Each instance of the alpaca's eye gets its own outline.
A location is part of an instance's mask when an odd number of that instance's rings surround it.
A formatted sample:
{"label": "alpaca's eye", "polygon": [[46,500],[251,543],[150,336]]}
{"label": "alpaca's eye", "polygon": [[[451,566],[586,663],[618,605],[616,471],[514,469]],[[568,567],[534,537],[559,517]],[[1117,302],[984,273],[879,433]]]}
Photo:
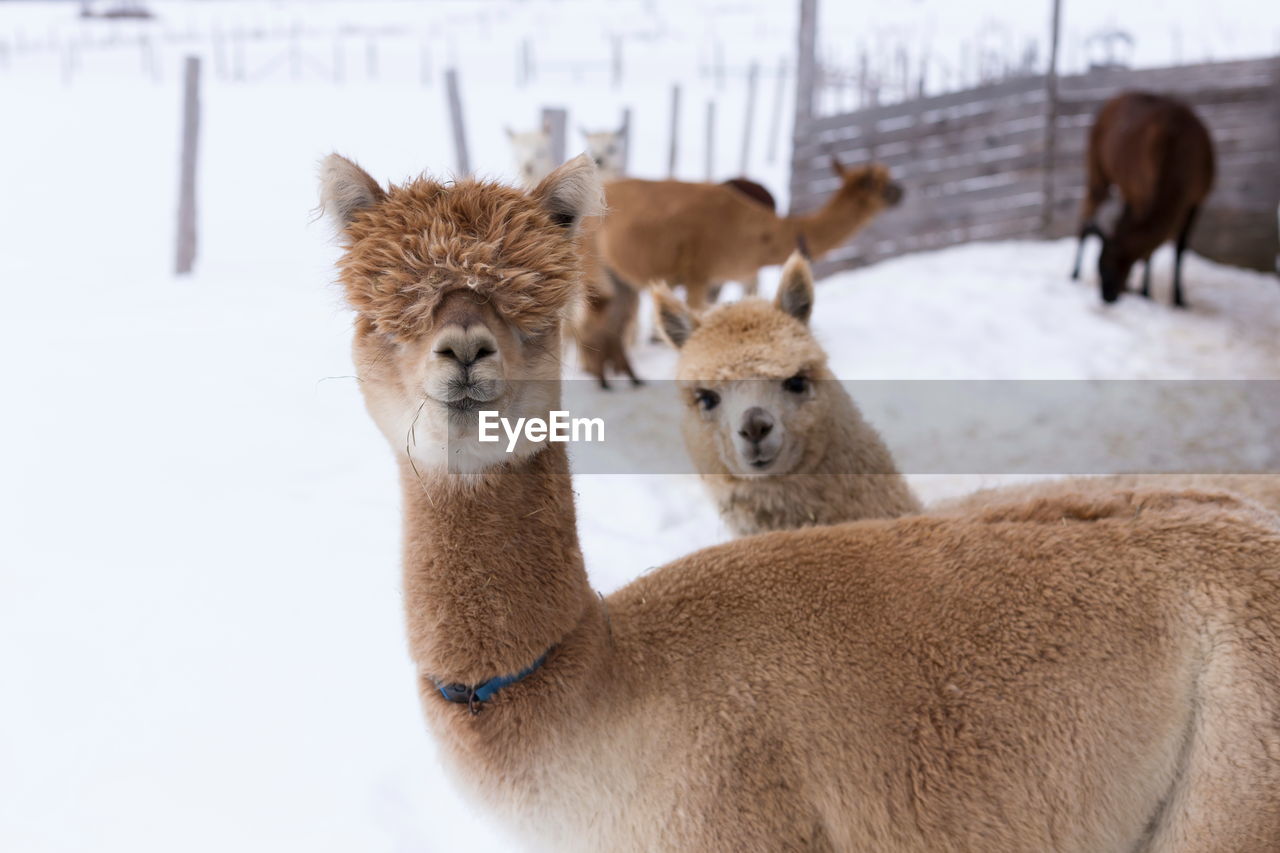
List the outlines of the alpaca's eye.
{"label": "alpaca's eye", "polygon": [[810,381],[805,375],[798,374],[783,381],[783,388],[790,393],[799,394],[805,393],[809,389]]}
{"label": "alpaca's eye", "polygon": [[715,408],[720,402],[720,395],[713,391],[706,389],[699,389],[695,394],[695,402],[705,411],[709,411]]}

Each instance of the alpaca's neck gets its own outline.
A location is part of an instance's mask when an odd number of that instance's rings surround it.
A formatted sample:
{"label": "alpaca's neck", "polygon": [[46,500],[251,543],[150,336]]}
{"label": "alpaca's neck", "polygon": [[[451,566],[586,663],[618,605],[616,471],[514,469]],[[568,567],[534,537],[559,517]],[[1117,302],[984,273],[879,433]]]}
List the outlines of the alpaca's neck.
{"label": "alpaca's neck", "polygon": [[422,674],[448,682],[470,684],[521,671],[566,635],[599,604],[588,584],[578,540],[568,461],[561,445],[550,445],[533,456],[477,475],[430,473],[419,477],[406,462],[402,467],[405,530],[404,583],[411,653]]}
{"label": "alpaca's neck", "polygon": [[833,395],[830,439],[824,450],[807,458],[801,472],[774,477],[740,480],[722,475],[708,479],[725,519],[740,535],[877,518],[894,518],[921,512],[922,506],[898,470],[890,452],[877,432],[867,423],[842,389]]}
{"label": "alpaca's neck", "polygon": [[821,257],[842,244],[867,223],[883,208],[884,202],[878,197],[869,193],[856,193],[843,188],[835,193],[820,209],[810,214],[799,216],[791,216],[778,220],[785,237],[779,245],[780,256],[773,263],[783,263],[786,257],[796,246],[796,237],[803,235],[812,257]]}

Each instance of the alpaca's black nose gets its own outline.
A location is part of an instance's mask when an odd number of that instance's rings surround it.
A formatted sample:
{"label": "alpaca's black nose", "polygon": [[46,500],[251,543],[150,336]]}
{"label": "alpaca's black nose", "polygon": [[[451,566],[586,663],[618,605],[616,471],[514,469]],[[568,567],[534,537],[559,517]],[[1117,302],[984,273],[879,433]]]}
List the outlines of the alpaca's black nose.
{"label": "alpaca's black nose", "polygon": [[754,443],[758,443],[768,436],[774,426],[774,419],[770,413],[759,407],[752,407],[744,413],[739,435]]}

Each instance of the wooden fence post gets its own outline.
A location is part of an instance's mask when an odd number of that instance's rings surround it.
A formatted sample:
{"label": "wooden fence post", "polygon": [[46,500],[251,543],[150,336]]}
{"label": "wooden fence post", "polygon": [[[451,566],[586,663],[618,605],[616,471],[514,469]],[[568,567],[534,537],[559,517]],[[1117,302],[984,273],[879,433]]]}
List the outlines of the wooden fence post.
{"label": "wooden fence post", "polygon": [[705,150],[705,178],[709,183],[713,178],[714,172],[715,132],[715,100],[708,100],[706,105]]}
{"label": "wooden fence post", "polygon": [[676,173],[679,130],[681,89],[679,84],[673,84],[672,89],[670,137],[668,164],[668,176],[673,179]]}
{"label": "wooden fence post", "polygon": [[471,174],[461,102],[456,69],[450,67],[445,73],[445,79],[447,90],[449,111],[453,134],[458,175],[462,178]]}
{"label": "wooden fence post", "polygon": [[611,62],[612,70],[612,84],[615,89],[621,85],[623,76],[623,43],[621,35],[614,35],[611,40],[612,44],[612,58]]}
{"label": "wooden fence post", "polygon": [[753,135],[758,71],[758,64],[753,61],[749,67],[747,81],[747,98],[742,141],[742,150],[739,174],[744,176],[748,173],[750,158],[751,140]]}
{"label": "wooden fence post", "polygon": [[619,134],[622,147],[622,153],[620,158],[622,174],[625,175],[629,174],[629,154],[631,146],[631,111],[630,107],[623,108],[622,122]]}
{"label": "wooden fence post", "polygon": [[[814,84],[816,73],[815,43],[816,39],[816,0],[800,0],[800,19],[797,42],[796,85],[793,131],[793,143],[798,146],[814,115]],[[790,208],[794,213],[800,188],[794,155],[791,172]]]}
{"label": "wooden fence post", "polygon": [[1043,189],[1041,223],[1041,230],[1047,236],[1052,223],[1054,210],[1054,170],[1056,155],[1056,129],[1058,109],[1058,82],[1057,71],[1058,51],[1061,11],[1061,0],[1052,0],[1051,35],[1049,65],[1046,76],[1046,107],[1043,176]]}
{"label": "wooden fence post", "polygon": [[542,127],[549,137],[550,152],[555,165],[559,165],[565,162],[567,143],[567,110],[563,108],[544,107],[541,114],[542,120]]}
{"label": "wooden fence post", "polygon": [[184,91],[178,214],[176,233],[176,250],[175,273],[179,275],[189,274],[193,268],[197,250],[196,180],[199,127],[199,88],[201,59],[196,56],[187,56],[185,62]]}
{"label": "wooden fence post", "polygon": [[773,107],[768,143],[767,162],[771,164],[776,162],[783,111],[783,101],[785,94],[785,84],[787,73],[787,61],[784,56],[779,63],[775,85]]}
{"label": "wooden fence post", "polygon": [[797,131],[812,119],[814,111],[816,68],[815,45],[816,39],[816,8],[817,0],[800,0],[800,21],[798,37],[795,110],[795,127]]}

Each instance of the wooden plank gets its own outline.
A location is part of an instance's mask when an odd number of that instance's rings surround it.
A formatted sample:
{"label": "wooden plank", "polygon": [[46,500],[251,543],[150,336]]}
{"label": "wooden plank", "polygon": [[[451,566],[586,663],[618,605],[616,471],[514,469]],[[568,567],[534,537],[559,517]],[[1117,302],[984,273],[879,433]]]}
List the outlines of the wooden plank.
{"label": "wooden plank", "polygon": [[865,109],[854,112],[816,118],[809,129],[814,132],[846,126],[851,120],[864,121],[876,121],[901,115],[949,109],[988,102],[1005,97],[1035,93],[1037,97],[1042,95],[1043,76],[1033,76],[988,85],[960,92],[948,93],[919,100]]}

